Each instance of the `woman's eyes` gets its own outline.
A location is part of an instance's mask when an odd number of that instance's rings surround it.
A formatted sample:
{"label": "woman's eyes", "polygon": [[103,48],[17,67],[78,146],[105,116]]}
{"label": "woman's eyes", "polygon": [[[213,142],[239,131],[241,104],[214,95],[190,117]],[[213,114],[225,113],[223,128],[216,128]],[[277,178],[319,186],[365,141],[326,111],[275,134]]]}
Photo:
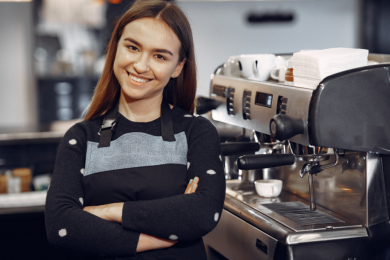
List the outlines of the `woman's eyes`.
{"label": "woman's eyes", "polygon": [[138,48],[134,46],[127,46],[127,48],[134,51],[138,51]]}
{"label": "woman's eyes", "polygon": [[[127,46],[125,47],[132,51],[137,51],[137,52],[139,51],[137,47],[133,46],[129,45],[131,46]],[[155,54],[157,55],[153,55],[158,59],[163,60],[167,60],[165,57],[165,56],[159,54]]]}
{"label": "woman's eyes", "polygon": [[166,60],[167,59],[163,56],[159,54],[156,54],[155,57],[162,60]]}

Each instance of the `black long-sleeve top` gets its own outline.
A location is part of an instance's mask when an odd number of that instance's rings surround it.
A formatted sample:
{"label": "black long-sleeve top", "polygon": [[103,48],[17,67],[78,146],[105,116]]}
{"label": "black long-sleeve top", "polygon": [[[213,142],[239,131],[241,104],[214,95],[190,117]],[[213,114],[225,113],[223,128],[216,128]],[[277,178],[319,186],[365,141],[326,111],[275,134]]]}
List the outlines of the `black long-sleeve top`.
{"label": "black long-sleeve top", "polygon": [[[207,119],[190,115],[178,107],[174,107],[171,111],[175,141],[171,142],[163,141],[161,134],[161,118],[145,123],[132,122],[120,115],[109,147],[98,147],[100,137],[98,133],[102,123],[102,117],[78,123],[68,130],[59,146],[54,173],[47,196],[45,215],[47,235],[50,243],[102,256],[121,257],[128,259],[206,259],[202,237],[212,230],[218,222],[222,210],[225,193],[225,180],[221,161],[219,136],[215,128]],[[83,207],[112,203],[124,202],[122,224],[107,221],[84,211]],[[165,249],[148,251],[135,254],[140,233],[178,241],[174,246]],[[194,194],[184,194],[188,182],[196,176],[200,178],[198,188]]]}

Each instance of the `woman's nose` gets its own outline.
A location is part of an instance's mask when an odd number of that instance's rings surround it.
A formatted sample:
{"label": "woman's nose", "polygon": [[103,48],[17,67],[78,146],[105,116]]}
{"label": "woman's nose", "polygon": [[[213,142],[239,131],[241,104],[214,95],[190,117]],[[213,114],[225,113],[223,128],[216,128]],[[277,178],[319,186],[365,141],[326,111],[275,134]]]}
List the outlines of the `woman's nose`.
{"label": "woman's nose", "polygon": [[147,59],[146,55],[140,55],[136,61],[134,63],[134,68],[136,72],[140,74],[146,72],[150,70],[149,66],[148,57]]}

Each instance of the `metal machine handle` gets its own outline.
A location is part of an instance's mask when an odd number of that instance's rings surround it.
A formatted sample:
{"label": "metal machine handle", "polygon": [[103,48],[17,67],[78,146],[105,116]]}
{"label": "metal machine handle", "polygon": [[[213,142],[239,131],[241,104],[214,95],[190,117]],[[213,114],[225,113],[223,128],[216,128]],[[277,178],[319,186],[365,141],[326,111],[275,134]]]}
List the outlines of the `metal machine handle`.
{"label": "metal machine handle", "polygon": [[259,150],[260,150],[260,145],[259,143],[251,142],[233,142],[229,143],[222,143],[221,146],[221,150],[222,156],[236,155],[240,155],[249,153],[253,153]]}
{"label": "metal machine handle", "polygon": [[238,168],[242,170],[250,170],[257,169],[274,167],[286,165],[291,165],[295,163],[295,156],[290,154],[262,154],[258,155],[245,155],[238,158],[237,163]]}

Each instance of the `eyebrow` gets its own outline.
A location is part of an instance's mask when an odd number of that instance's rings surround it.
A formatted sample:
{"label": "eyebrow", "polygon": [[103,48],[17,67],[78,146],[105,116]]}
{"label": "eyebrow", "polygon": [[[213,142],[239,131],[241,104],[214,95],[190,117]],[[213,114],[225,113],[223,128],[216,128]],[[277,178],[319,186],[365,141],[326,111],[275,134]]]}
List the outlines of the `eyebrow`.
{"label": "eyebrow", "polygon": [[[172,52],[168,50],[164,49],[155,48],[154,50],[153,48],[153,51],[161,53],[163,53],[170,54],[168,55],[174,56]],[[133,39],[128,37],[129,38],[125,38],[124,41],[128,41],[133,43],[141,47],[143,46],[140,43]]]}

